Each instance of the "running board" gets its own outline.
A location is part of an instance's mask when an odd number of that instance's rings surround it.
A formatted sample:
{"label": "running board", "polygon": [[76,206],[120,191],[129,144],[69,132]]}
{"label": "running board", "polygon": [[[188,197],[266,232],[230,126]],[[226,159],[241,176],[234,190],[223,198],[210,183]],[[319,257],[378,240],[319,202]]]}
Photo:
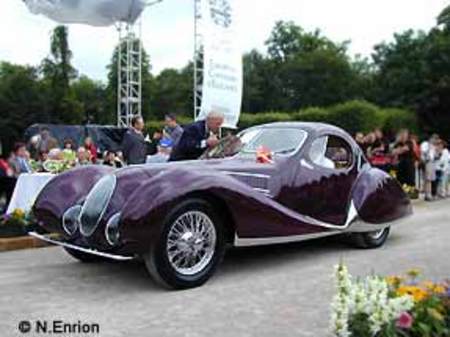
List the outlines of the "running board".
{"label": "running board", "polygon": [[99,251],[92,249],[81,247],[64,242],[56,240],[54,240],[43,235],[39,234],[35,232],[29,232],[28,235],[43,241],[56,245],[79,251],[85,253],[102,257],[118,261],[129,261],[135,258],[130,256],[125,256],[107,253]]}
{"label": "running board", "polygon": [[300,235],[282,236],[274,237],[252,238],[239,238],[235,233],[234,247],[247,247],[280,244],[298,242],[322,238],[330,236],[342,234],[344,232],[334,231],[326,231],[328,232],[323,232],[307,234]]}

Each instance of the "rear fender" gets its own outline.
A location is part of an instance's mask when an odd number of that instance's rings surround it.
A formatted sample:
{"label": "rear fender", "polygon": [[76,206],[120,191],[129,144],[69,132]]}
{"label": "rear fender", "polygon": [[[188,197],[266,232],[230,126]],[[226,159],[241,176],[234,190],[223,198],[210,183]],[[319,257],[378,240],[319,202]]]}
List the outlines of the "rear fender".
{"label": "rear fender", "polygon": [[369,168],[362,171],[355,182],[352,192],[352,200],[360,219],[365,222],[371,224],[386,224],[394,222],[412,214],[412,206],[409,198],[403,190],[398,181],[383,171],[375,168]]}

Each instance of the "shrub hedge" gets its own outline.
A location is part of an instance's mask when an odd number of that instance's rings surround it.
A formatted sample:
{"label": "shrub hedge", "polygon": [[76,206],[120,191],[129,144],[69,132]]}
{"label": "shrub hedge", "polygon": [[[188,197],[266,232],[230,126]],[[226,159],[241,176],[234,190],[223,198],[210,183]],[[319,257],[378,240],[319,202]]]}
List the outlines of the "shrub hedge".
{"label": "shrub hedge", "polygon": [[[414,132],[418,132],[418,123],[415,114],[411,111],[395,108],[388,108],[384,109],[366,101],[354,100],[324,108],[318,107],[310,107],[294,113],[276,112],[257,113],[253,114],[246,113],[242,113],[238,127],[241,130],[256,125],[274,122],[293,121],[320,122],[333,124],[343,128],[352,135],[359,131],[366,133],[378,127],[391,134],[403,128],[408,128]],[[163,127],[163,121],[150,121],[146,123],[147,131],[151,133]],[[181,116],[179,118],[180,124],[184,125],[192,122],[192,118]]]}

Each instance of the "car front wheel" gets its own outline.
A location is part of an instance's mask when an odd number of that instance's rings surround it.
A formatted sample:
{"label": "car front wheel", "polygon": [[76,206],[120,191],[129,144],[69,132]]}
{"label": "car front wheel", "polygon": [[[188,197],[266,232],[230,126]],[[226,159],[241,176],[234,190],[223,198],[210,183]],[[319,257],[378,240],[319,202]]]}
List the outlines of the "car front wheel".
{"label": "car front wheel", "polygon": [[223,257],[225,244],[223,224],[212,206],[207,202],[201,199],[188,199],[182,202],[169,213],[164,221],[161,233],[159,238],[144,258],[148,271],[154,280],[166,287],[176,289],[184,289],[197,287],[203,284],[212,276]]}
{"label": "car front wheel", "polygon": [[390,231],[390,226],[385,228],[377,231],[372,232],[356,233],[352,233],[350,238],[353,245],[358,248],[367,249],[372,249],[381,247],[386,241],[389,235]]}

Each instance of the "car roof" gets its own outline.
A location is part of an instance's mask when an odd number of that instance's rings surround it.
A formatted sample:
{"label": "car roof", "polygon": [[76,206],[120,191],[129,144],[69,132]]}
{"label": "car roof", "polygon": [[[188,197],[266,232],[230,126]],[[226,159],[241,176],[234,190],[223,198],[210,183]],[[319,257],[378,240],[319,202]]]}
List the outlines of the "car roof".
{"label": "car roof", "polygon": [[270,123],[257,126],[254,128],[298,128],[307,131],[308,133],[313,132],[335,132],[347,134],[344,130],[336,126],[330,124],[315,122],[276,122],[274,123]]}

